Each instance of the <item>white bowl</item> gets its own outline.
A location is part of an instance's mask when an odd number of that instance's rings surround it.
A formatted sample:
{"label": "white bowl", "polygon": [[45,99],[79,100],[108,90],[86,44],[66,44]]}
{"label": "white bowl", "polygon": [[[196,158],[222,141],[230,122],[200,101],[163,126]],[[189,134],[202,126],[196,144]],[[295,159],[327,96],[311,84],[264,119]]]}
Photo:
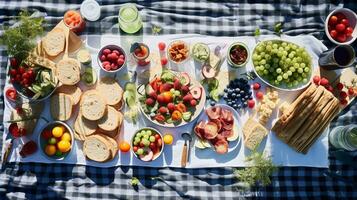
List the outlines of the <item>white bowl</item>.
{"label": "white bowl", "polygon": [[[357,23],[357,17],[356,13],[349,9],[345,8],[338,8],[331,12],[327,17],[325,23],[325,33],[331,42],[335,43],[335,44],[340,45],[344,44],[347,45],[352,43],[356,40],[357,36],[357,27],[356,29]],[[341,13],[344,14],[349,21],[351,28],[353,28],[352,38],[351,36],[350,39],[343,43],[341,43],[332,38],[328,30],[328,22],[331,16],[337,13]]]}

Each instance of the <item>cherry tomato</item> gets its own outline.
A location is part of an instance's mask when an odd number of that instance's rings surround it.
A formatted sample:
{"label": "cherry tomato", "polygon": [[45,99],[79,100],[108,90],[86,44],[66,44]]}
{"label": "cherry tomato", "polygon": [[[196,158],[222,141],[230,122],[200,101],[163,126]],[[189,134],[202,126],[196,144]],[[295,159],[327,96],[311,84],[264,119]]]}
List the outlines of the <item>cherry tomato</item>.
{"label": "cherry tomato", "polygon": [[14,101],[16,101],[17,97],[17,91],[12,87],[11,87],[7,89],[6,92],[6,96],[9,100]]}
{"label": "cherry tomato", "polygon": [[338,34],[336,30],[331,30],[330,32],[330,36],[335,39],[336,38]]}
{"label": "cherry tomato", "polygon": [[15,77],[17,73],[17,70],[15,69],[10,69],[9,72],[10,76]]}
{"label": "cherry tomato", "polygon": [[340,21],[345,18],[347,17],[342,13],[337,13],[336,16],[338,19]]}
{"label": "cherry tomato", "polygon": [[353,31],[354,30],[350,27],[347,27],[345,31],[346,36],[349,37],[352,35]]}
{"label": "cherry tomato", "polygon": [[338,42],[341,42],[342,43],[346,41],[346,39],[347,39],[345,34],[338,34],[337,38],[336,38]]}
{"label": "cherry tomato", "polygon": [[163,42],[160,42],[158,45],[160,51],[164,51],[166,46],[167,45]]}
{"label": "cherry tomato", "polygon": [[16,61],[16,57],[15,59],[14,57],[10,59],[10,65],[13,67],[18,67],[18,63],[19,64],[17,60]]}
{"label": "cherry tomato", "polygon": [[341,33],[345,31],[346,26],[344,24],[340,23],[338,24],[337,24],[335,28],[336,28],[337,31]]}
{"label": "cherry tomato", "polygon": [[343,19],[339,22],[345,25],[346,27],[349,26],[349,22],[348,19]]}
{"label": "cherry tomato", "polygon": [[337,16],[334,15],[330,17],[328,24],[331,25],[335,25],[338,21],[338,20]]}

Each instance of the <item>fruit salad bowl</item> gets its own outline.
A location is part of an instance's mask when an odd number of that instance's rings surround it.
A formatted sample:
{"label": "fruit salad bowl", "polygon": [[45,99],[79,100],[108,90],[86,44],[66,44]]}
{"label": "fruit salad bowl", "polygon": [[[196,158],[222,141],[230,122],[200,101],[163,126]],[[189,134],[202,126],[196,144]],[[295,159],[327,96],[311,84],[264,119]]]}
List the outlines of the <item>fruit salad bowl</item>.
{"label": "fruit salad bowl", "polygon": [[206,97],[205,91],[202,85],[197,81],[193,79],[185,72],[177,72],[166,70],[164,70],[161,74],[156,76],[146,84],[139,86],[138,89],[140,105],[139,107],[146,119],[147,119],[156,125],[164,127],[177,127],[185,125],[195,120],[201,113],[205,105]]}
{"label": "fruit salad bowl", "polygon": [[145,127],[140,129],[136,131],[131,140],[131,144],[133,148],[131,148],[131,150],[135,157],[145,162],[149,162],[154,160],[156,159],[161,155],[164,148],[164,144],[162,134],[157,130],[153,128],[149,127]]}

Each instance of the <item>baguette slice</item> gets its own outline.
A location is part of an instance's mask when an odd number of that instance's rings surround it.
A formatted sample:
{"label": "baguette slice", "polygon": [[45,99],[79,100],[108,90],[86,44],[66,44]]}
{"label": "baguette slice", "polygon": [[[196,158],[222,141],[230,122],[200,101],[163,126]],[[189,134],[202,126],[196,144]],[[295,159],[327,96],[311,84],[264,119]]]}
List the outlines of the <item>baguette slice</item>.
{"label": "baguette slice", "polygon": [[55,28],[50,32],[49,32],[43,40],[43,47],[46,53],[50,56],[56,56],[60,54],[64,49],[65,45],[65,34],[62,28]]}
{"label": "baguette slice", "polygon": [[57,63],[55,73],[61,83],[65,85],[73,85],[77,84],[80,80],[80,69],[81,69],[79,61],[78,61],[75,59],[70,58],[66,58],[61,60]]}
{"label": "baguette slice", "polygon": [[95,121],[101,119],[105,114],[107,110],[107,106],[105,101],[101,95],[95,90],[87,90],[82,96],[80,103],[80,111],[85,118],[89,120]]}
{"label": "baguette slice", "polygon": [[97,135],[92,135],[94,136],[90,136],[84,141],[83,146],[83,152],[88,159],[98,162],[104,162],[110,159],[112,155],[111,148],[111,147],[106,140],[102,137]]}
{"label": "baguette slice", "polygon": [[82,94],[82,90],[78,87],[73,85],[63,85],[57,88],[57,90],[58,93],[63,93],[68,95],[72,98],[74,105],[78,104],[80,100]]}
{"label": "baguette slice", "polygon": [[123,95],[123,90],[120,86],[116,80],[110,77],[102,77],[98,83],[97,88],[97,89],[101,95],[105,98],[108,105],[115,105],[119,103],[122,99]]}
{"label": "baguette slice", "polygon": [[98,120],[98,126],[102,129],[106,131],[112,131],[118,128],[119,124],[120,113],[114,108],[110,106],[109,105],[106,113],[102,118]]}
{"label": "baguette slice", "polygon": [[70,96],[62,93],[57,93],[59,94],[54,94],[51,98],[51,103],[50,108],[51,114],[53,119],[62,121],[66,121],[67,120],[71,117],[72,113],[73,104],[72,99]]}
{"label": "baguette slice", "polygon": [[112,154],[111,159],[112,159],[117,155],[118,151],[118,144],[116,140],[106,135],[100,134],[99,136],[103,137],[105,139],[110,143],[111,147],[111,152]]}
{"label": "baguette slice", "polygon": [[76,139],[80,140],[81,141],[85,140],[87,137],[96,132],[97,128],[97,124],[95,122],[87,120],[87,119],[83,117],[81,113],[79,113],[76,120],[75,119],[74,128],[76,133],[75,135]]}

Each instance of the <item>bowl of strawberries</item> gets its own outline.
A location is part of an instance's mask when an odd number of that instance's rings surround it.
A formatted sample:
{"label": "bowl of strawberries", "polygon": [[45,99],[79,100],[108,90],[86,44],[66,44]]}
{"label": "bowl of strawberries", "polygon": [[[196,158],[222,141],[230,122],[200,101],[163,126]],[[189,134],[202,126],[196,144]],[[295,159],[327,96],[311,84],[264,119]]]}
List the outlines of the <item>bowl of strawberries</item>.
{"label": "bowl of strawberries", "polygon": [[325,23],[325,32],[328,38],[334,43],[338,45],[345,44],[350,44],[354,42],[357,36],[357,32],[356,28],[357,22],[357,15],[352,10],[345,8],[340,8],[333,11],[329,14]]}
{"label": "bowl of strawberries", "polygon": [[162,73],[157,75],[146,84],[139,86],[138,91],[140,95],[139,102],[140,100],[140,110],[147,119],[157,125],[165,127],[175,127],[182,126],[195,120],[203,110],[206,99],[205,91],[200,83],[193,79],[185,72],[176,72],[168,70],[163,70]]}
{"label": "bowl of strawberries", "polygon": [[124,49],[116,45],[107,45],[103,47],[102,47],[98,54],[98,62],[100,66],[104,71],[112,73],[116,73],[124,67],[126,60],[126,55]]}

